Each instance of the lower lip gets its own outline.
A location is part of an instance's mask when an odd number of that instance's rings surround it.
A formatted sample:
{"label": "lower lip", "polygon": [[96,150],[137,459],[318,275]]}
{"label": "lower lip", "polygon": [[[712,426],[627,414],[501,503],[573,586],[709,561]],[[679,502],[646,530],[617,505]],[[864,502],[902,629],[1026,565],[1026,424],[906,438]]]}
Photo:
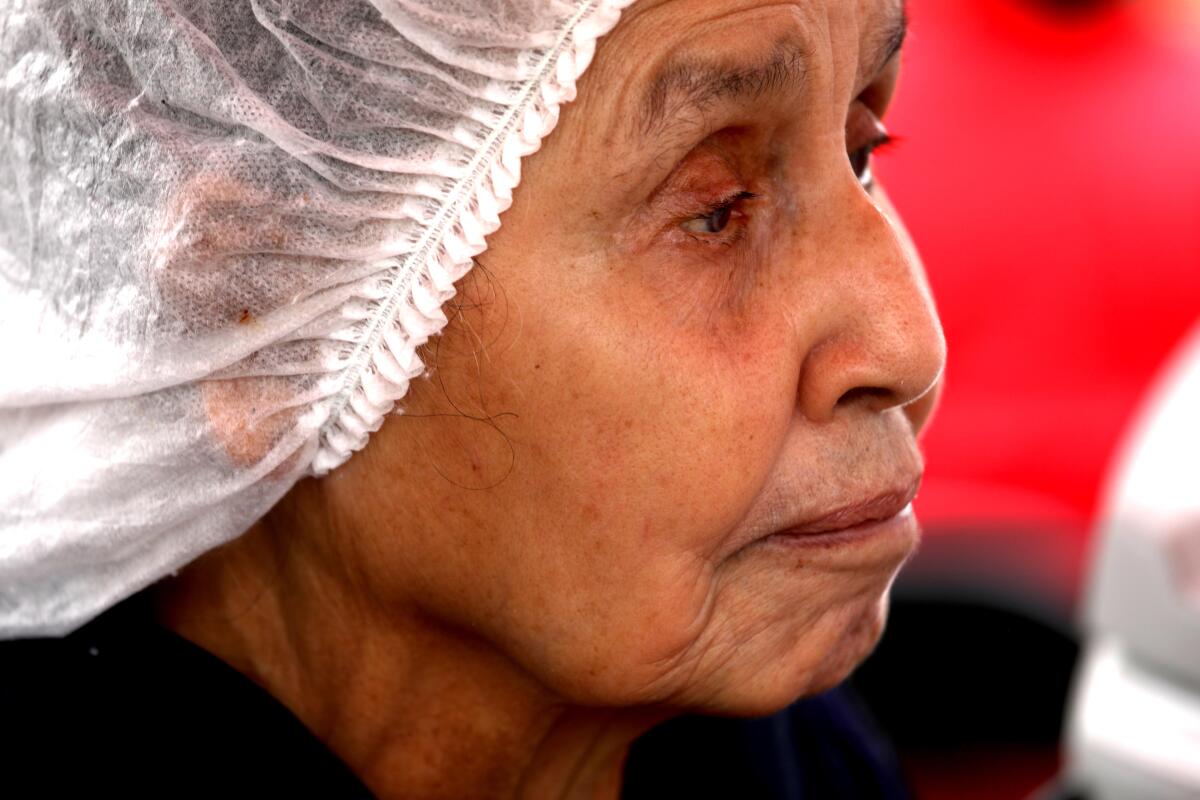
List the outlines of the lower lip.
{"label": "lower lip", "polygon": [[765,544],[788,547],[819,548],[825,549],[839,547],[847,547],[866,543],[882,538],[899,538],[915,536],[917,531],[917,521],[910,504],[893,517],[883,520],[876,520],[843,529],[818,533],[792,533],[782,532],[770,535],[761,541]]}

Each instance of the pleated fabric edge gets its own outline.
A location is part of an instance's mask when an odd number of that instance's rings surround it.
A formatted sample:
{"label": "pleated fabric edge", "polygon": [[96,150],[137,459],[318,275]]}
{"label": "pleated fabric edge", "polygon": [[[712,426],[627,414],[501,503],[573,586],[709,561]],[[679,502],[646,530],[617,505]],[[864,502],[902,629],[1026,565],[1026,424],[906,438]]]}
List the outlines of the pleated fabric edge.
{"label": "pleated fabric edge", "polygon": [[634,0],[586,0],[566,22],[554,44],[546,50],[536,68],[473,157],[463,178],[455,183],[414,249],[399,262],[364,283],[360,294],[341,307],[348,326],[335,337],[347,344],[328,380],[322,382],[328,395],[314,406],[309,424],[318,429],[319,443],[308,472],[318,476],[331,472],[363,447],[408,391],[410,381],[426,371],[417,350],[448,324],[443,305],[455,295],[454,284],[469,272],[476,257],[486,250],[486,237],[500,228],[500,215],[511,206],[513,192],[520,181],[520,160],[538,150],[542,141],[557,125],[561,106],[575,98],[577,81],[591,63],[598,39],[615,27],[623,9]]}

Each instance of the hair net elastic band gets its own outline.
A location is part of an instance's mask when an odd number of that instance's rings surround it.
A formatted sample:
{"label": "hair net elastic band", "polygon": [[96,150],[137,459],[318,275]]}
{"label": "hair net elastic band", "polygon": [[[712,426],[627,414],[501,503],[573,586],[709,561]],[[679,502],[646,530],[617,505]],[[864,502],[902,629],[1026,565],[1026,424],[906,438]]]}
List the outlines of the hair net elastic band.
{"label": "hair net elastic band", "polygon": [[[320,444],[310,467],[314,475],[325,475],[363,447],[408,390],[410,380],[425,371],[416,350],[448,323],[441,306],[455,294],[453,284],[469,272],[474,258],[486,250],[486,236],[500,228],[500,214],[512,204],[512,194],[520,180],[520,159],[537,151],[543,138],[556,127],[561,105],[574,99],[577,81],[592,61],[597,39],[611,29],[630,0],[584,2],[543,57],[535,78],[529,81],[471,161],[465,176],[455,185],[413,252],[379,276],[376,294],[347,302],[344,312],[351,323],[344,337],[354,345],[346,352],[334,390],[324,409],[328,416],[320,430]],[[368,313],[360,312],[363,300]]]}

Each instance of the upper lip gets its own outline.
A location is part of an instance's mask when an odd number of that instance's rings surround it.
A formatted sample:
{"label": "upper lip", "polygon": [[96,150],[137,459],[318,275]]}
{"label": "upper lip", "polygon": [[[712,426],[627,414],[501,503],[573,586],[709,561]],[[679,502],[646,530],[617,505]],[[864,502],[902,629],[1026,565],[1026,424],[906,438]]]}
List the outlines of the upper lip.
{"label": "upper lip", "polygon": [[809,518],[774,531],[770,535],[812,535],[840,531],[867,523],[890,519],[905,509],[916,496],[920,481],[919,477],[904,484],[859,501],[843,506],[814,518]]}

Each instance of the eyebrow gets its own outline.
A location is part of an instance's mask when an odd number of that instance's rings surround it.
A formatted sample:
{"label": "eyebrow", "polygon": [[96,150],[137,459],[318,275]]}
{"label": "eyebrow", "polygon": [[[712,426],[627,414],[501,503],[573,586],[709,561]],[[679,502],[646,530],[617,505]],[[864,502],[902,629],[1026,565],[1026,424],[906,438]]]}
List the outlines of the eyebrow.
{"label": "eyebrow", "polygon": [[906,39],[909,27],[909,20],[907,12],[907,0],[903,0],[889,20],[877,51],[874,74],[882,70],[902,48]]}
{"label": "eyebrow", "polygon": [[[641,135],[647,136],[660,131],[666,123],[684,109],[704,110],[719,102],[730,99],[749,100],[790,90],[797,90],[804,84],[810,54],[806,44],[795,37],[788,37],[777,42],[768,58],[756,64],[737,66],[692,60],[670,61],[650,82],[642,98],[640,113],[635,115]],[[900,2],[878,41],[873,74],[881,70],[902,48],[909,28],[905,2]]]}

